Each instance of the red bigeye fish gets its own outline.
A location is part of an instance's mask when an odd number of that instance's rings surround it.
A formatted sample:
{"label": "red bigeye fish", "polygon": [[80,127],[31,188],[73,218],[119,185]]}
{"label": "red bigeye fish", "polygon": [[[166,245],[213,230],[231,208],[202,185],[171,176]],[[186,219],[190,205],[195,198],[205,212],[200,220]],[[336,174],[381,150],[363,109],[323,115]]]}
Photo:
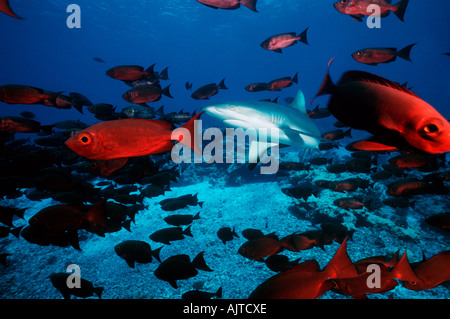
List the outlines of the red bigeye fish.
{"label": "red bigeye fish", "polygon": [[307,39],[307,32],[309,28],[308,28],[298,35],[294,32],[290,33],[285,33],[277,35],[270,37],[261,43],[260,46],[265,49],[273,51],[278,53],[282,53],[282,49],[293,45],[297,43],[297,41],[304,42],[302,43],[308,44]]}
{"label": "red bigeye fish", "polygon": [[402,0],[394,5],[390,5],[391,0],[340,0],[336,2],[335,1],[334,6],[337,11],[343,14],[350,15],[354,19],[360,22],[362,22],[364,16],[370,16],[375,12],[368,7],[372,5],[377,5],[380,9],[380,16],[385,17],[389,15],[391,11],[402,21],[404,21],[404,15],[408,5],[409,0]]}
{"label": "red bigeye fish", "polygon": [[415,267],[414,266],[414,271],[421,280],[417,281],[407,281],[403,283],[404,287],[416,291],[426,290],[434,288],[443,283],[450,280],[450,251],[443,251]]}
{"label": "red bigeye fish", "polygon": [[292,77],[287,77],[276,79],[268,83],[266,89],[269,91],[279,91],[285,88],[289,87],[293,85],[293,83],[298,83],[298,73],[291,78]]}
{"label": "red bigeye fish", "polygon": [[394,82],[370,73],[359,71],[349,71],[345,73],[337,84],[333,83],[328,71],[320,89],[316,96],[331,94],[332,96],[328,104],[329,111],[341,122],[350,127],[371,133],[373,137],[366,141],[362,141],[352,144],[352,148],[367,151],[400,149],[400,150],[433,154],[445,153],[450,151],[450,123],[434,108],[408,89]]}
{"label": "red bigeye fish", "polygon": [[108,121],[95,124],[75,134],[66,141],[65,145],[80,156],[90,159],[101,160],[108,160],[120,158],[136,157],[162,153],[170,151],[174,145],[173,139],[186,145],[199,152],[196,148],[194,129],[195,123],[203,112],[195,116],[182,127],[191,133],[191,141],[185,141],[181,131],[173,131],[173,124],[165,121],[141,119],[125,119]]}
{"label": "red bigeye fish", "polygon": [[358,275],[356,268],[352,263],[347,253],[346,238],[335,255],[324,269],[320,271],[320,266],[316,260],[310,260],[299,264],[268,279],[257,287],[250,295],[248,299],[314,299],[319,297],[332,288],[334,284],[330,279],[341,278],[352,278]]}
{"label": "red bigeye fish", "polygon": [[4,132],[27,133],[37,133],[41,131],[47,134],[51,134],[53,129],[54,125],[42,126],[41,123],[33,120],[19,117],[0,117],[0,132]]}
{"label": "red bigeye fish", "polygon": [[231,10],[240,8],[241,4],[246,7],[255,12],[258,12],[256,8],[256,4],[257,0],[197,0],[198,2],[207,6],[214,9],[226,9]]}
{"label": "red bigeye fish", "polygon": [[123,65],[121,66],[114,67],[105,72],[108,76],[114,79],[124,81],[136,81],[141,79],[147,76],[152,76],[154,73],[153,69],[154,65],[150,66],[146,71],[142,66],[134,65]]}
{"label": "red bigeye fish", "polygon": [[11,8],[9,4],[9,0],[0,0],[0,11],[1,11],[10,16],[18,19],[22,19],[22,18],[16,15]]}
{"label": "red bigeye fish", "polygon": [[44,90],[42,89],[29,86],[21,85],[4,85],[0,87],[0,101],[5,103],[12,104],[40,104],[44,102],[47,96]]}
{"label": "red bigeye fish", "polygon": [[[406,252],[405,253],[402,258],[394,265],[392,271],[383,263],[375,260],[369,263],[364,264],[360,264],[358,268],[360,272],[358,276],[347,278],[338,278],[333,280],[336,285],[332,290],[341,294],[351,296],[354,298],[365,298],[365,295],[369,293],[381,293],[389,291],[395,288],[399,283],[394,279],[399,279],[403,281],[421,281],[414,272],[408,262]],[[377,287],[369,287],[368,283],[370,280],[369,276],[373,276],[373,271],[367,271],[375,264],[380,271],[379,286]]]}
{"label": "red bigeye fish", "polygon": [[375,66],[381,63],[389,63],[395,61],[398,56],[403,59],[411,62],[410,55],[412,47],[416,44],[412,44],[399,51],[395,48],[366,48],[358,51],[352,54],[352,56],[356,61],[361,63]]}
{"label": "red bigeye fish", "polygon": [[166,97],[172,98],[170,91],[169,92],[170,85],[163,89],[158,85],[141,85],[133,88],[125,92],[121,97],[128,102],[138,104],[145,105],[146,102],[152,102],[159,101],[163,95],[168,96]]}

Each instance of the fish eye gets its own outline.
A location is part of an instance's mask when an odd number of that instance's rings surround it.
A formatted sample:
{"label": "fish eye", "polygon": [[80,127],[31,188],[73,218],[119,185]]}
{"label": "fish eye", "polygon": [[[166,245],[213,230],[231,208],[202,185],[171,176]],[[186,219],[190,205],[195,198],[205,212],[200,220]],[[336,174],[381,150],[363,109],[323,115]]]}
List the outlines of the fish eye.
{"label": "fish eye", "polygon": [[348,2],[348,0],[342,0],[339,2],[343,5],[347,4]]}
{"label": "fish eye", "polygon": [[234,105],[230,105],[229,104],[228,109],[232,111],[236,110],[237,107]]}
{"label": "fish eye", "polygon": [[91,142],[92,141],[90,136],[87,134],[81,134],[78,138],[79,143],[81,143],[83,145],[89,145]]}
{"label": "fish eye", "polygon": [[443,126],[440,120],[437,119],[433,121],[428,123],[427,123],[420,128],[419,133],[425,138],[434,138],[441,134],[442,132],[442,128]]}
{"label": "fish eye", "polygon": [[29,222],[30,225],[34,225],[38,223],[38,219],[35,217],[34,217],[30,219]]}

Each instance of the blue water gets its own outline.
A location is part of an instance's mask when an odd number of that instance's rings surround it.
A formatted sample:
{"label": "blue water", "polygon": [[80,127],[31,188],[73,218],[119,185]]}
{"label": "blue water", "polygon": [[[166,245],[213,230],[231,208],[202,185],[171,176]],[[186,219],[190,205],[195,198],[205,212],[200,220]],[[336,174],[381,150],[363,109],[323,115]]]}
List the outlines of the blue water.
{"label": "blue water", "polygon": [[[314,97],[325,75],[328,61],[336,57],[331,69],[331,77],[336,80],[347,70],[368,71],[400,83],[407,82],[414,92],[437,109],[445,118],[450,118],[449,100],[450,58],[442,53],[450,52],[448,40],[448,0],[420,1],[411,0],[403,23],[393,14],[381,20],[381,29],[372,29],[333,9],[333,0],[310,1],[294,0],[258,0],[256,14],[245,7],[235,10],[213,10],[193,0],[99,1],[75,0],[81,9],[81,29],[70,29],[66,26],[68,1],[50,1],[10,0],[11,7],[24,21],[0,14],[0,29],[2,48],[0,55],[0,85],[19,84],[38,87],[52,91],[79,92],[95,103],[110,103],[120,109],[130,105],[120,97],[129,88],[122,82],[109,78],[105,73],[109,68],[119,65],[141,65],[145,68],[155,63],[158,71],[169,66],[169,81],[173,100],[165,97],[151,105],[157,108],[163,104],[166,112],[200,110],[204,105],[232,100],[254,100],[293,97],[302,88],[307,101]],[[306,231],[315,226],[288,213],[292,200],[279,191],[280,180],[242,177],[242,191],[227,187],[227,169],[200,166],[188,169],[180,184],[174,183],[170,197],[199,192],[206,218],[191,238],[163,248],[164,259],[176,253],[188,253],[193,259],[204,247],[211,269],[220,269],[196,281],[202,281],[204,290],[216,291],[219,286],[224,286],[224,298],[246,298],[258,284],[273,275],[259,263],[249,262],[236,252],[244,240],[241,236],[224,248],[214,233],[222,226],[235,226],[241,231],[251,225],[284,236],[291,231]],[[76,252],[70,247],[42,247],[11,236],[1,241],[1,249],[11,254],[10,265],[0,268],[0,277],[6,278],[0,289],[0,298],[61,298],[60,294],[45,277],[54,272],[65,272],[64,266],[73,260],[83,264],[87,278],[105,288],[103,298],[179,298],[181,293],[191,289],[196,280],[186,281],[178,291],[151,275],[157,264],[139,265],[138,271],[127,268],[123,260],[117,257],[111,247],[125,239],[138,238],[150,242],[148,235],[166,224],[153,218],[167,216],[159,208],[158,203],[163,197],[146,201],[156,212],[144,211],[130,233],[124,229],[105,238],[95,237],[82,244],[82,252]],[[383,245],[376,247],[376,237],[367,240],[367,236],[377,236],[380,231],[363,227],[355,233],[350,255],[354,259],[366,257],[368,253],[381,254],[394,252],[398,249],[409,249],[415,262],[421,258],[423,248],[429,247],[428,257],[449,248],[448,235],[428,231],[421,237],[419,210],[436,213],[449,208],[448,196],[418,196],[419,209],[402,212],[404,220],[409,220],[413,239],[408,240],[390,227],[381,228]],[[99,122],[86,109],[83,115],[74,109],[60,110],[40,105],[11,105],[0,102],[0,116],[17,116],[24,110],[34,112],[37,120],[46,125],[62,120],[78,119],[90,125]],[[398,58],[394,63],[366,66],[353,60],[351,54],[359,49],[369,47],[396,47],[400,49],[416,42],[411,55],[412,63]],[[308,46],[302,43],[283,49],[283,55],[262,49],[259,44],[269,36],[286,32],[300,32],[308,27]],[[245,85],[254,82],[268,82],[276,78],[291,76],[298,72],[300,82],[280,92],[251,93],[244,90]],[[209,101],[194,101],[184,86],[187,81],[194,84],[193,89],[212,82],[218,83],[224,78],[228,89],[221,91]],[[441,286],[429,291],[416,292],[398,288],[393,298],[450,298],[449,289]],[[336,243],[325,252],[317,248],[298,255],[304,260],[315,257],[324,266],[338,248]],[[41,208],[58,203],[52,199],[31,203],[34,207],[26,212],[26,220]],[[313,181],[321,177],[334,178],[321,167],[309,173],[306,180]],[[334,117],[315,121],[321,132],[333,129]],[[30,262],[40,270],[34,282],[25,280],[29,274],[24,264]],[[4,200],[3,204],[30,207],[30,202],[23,198],[14,200]],[[256,272],[261,274],[240,287],[240,276]],[[395,209],[383,208],[380,214],[388,220],[396,215]],[[299,149],[289,148],[285,157],[297,161]],[[322,153],[326,156],[350,156],[342,150]],[[205,115],[203,126],[221,124]],[[333,194],[323,192],[322,203],[332,202]],[[314,101],[324,107],[329,99],[326,95]],[[276,192],[258,200],[261,189]],[[197,213],[198,207],[188,207],[183,213]],[[343,297],[329,291],[324,298],[339,298]],[[130,284],[121,284],[119,279],[128,275]],[[235,263],[241,263],[242,275],[235,268]],[[382,194],[384,185],[379,182],[377,190]],[[95,62],[94,57],[102,58],[106,63]],[[423,176],[420,172],[413,170],[412,176]],[[256,206],[261,220],[254,216]],[[350,177],[356,174],[343,174],[338,177]],[[325,206],[327,213],[335,211]],[[214,186],[225,187],[222,191]]]}

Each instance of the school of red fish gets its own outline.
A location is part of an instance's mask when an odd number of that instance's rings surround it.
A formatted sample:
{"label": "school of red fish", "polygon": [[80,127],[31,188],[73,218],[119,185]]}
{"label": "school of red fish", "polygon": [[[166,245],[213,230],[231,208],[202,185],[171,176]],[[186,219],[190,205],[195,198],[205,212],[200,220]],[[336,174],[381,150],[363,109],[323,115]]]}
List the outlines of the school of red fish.
{"label": "school of red fish", "polygon": [[[33,112],[23,111],[22,117],[6,116],[0,118],[0,196],[11,200],[24,195],[34,202],[50,197],[61,203],[41,210],[28,219],[26,226],[14,227],[14,221],[24,218],[25,209],[0,206],[0,237],[16,236],[36,245],[66,247],[81,250],[79,234],[80,229],[99,236],[125,229],[129,231],[135,215],[145,208],[142,204],[143,199],[164,195],[181,174],[167,156],[176,143],[196,145],[179,134],[172,134],[178,125],[191,133],[194,139],[195,123],[204,113],[165,113],[162,108],[157,110],[148,104],[172,97],[169,84],[162,86],[160,82],[169,80],[168,67],[158,72],[154,64],[147,68],[139,65],[120,65],[105,70],[105,77],[122,82],[130,88],[121,95],[125,101],[134,104],[119,111],[112,105],[105,103],[93,103],[81,93],[52,92],[41,88],[17,84],[1,84],[0,89],[0,107],[6,109],[14,105],[38,105],[60,109],[74,108],[84,115],[85,109],[100,122],[89,126],[77,120],[43,124],[35,120]],[[350,196],[354,190],[371,188],[376,183],[388,180],[386,193],[390,197],[381,204],[397,208],[414,208],[413,197],[424,195],[448,196],[449,170],[443,170],[448,162],[445,156],[450,150],[450,123],[436,109],[405,86],[375,74],[354,70],[344,73],[338,82],[333,82],[331,74],[332,59],[316,96],[331,95],[327,108],[308,109],[308,116],[313,120],[334,116],[338,127],[322,134],[320,149],[325,155],[302,162],[280,162],[280,172],[309,171],[312,167],[324,165],[329,173],[349,172],[367,174],[367,179],[357,177],[340,180],[318,180],[280,189],[295,202],[307,205],[309,196],[319,196],[324,189],[344,194],[333,204],[339,209],[373,211],[377,209],[377,200]],[[389,256],[369,256],[360,260],[352,260],[346,250],[354,231],[336,222],[323,222],[320,229],[295,232],[280,239],[275,233],[265,234],[255,228],[241,231],[246,240],[236,253],[255,262],[263,262],[276,273],[247,295],[253,299],[308,299],[319,298],[329,291],[355,298],[365,298],[371,294],[389,292],[399,285],[415,291],[432,289],[450,280],[450,251],[446,250],[420,261],[410,262],[406,251]],[[161,260],[159,251],[172,242],[192,236],[191,223],[200,219],[203,202],[198,200],[197,193],[161,200],[161,209],[172,212],[191,206],[199,206],[200,211],[197,215],[173,214],[164,219],[171,226],[149,234],[149,239],[163,245],[154,251],[146,241],[128,240],[117,244],[113,250],[133,269],[137,263],[149,263],[156,259],[160,264],[153,275],[178,289],[177,281],[197,276],[199,270],[211,272],[201,251],[197,256],[177,255]],[[337,11],[360,22],[367,13],[367,6],[377,3],[382,9],[382,18],[393,12],[402,22],[410,0],[402,0],[394,4],[386,0],[340,0],[333,4]],[[371,65],[394,62],[397,57],[412,62],[410,55],[415,43],[402,48],[363,48],[351,55],[358,62]],[[291,261],[279,253],[285,251],[296,253],[335,243],[341,244],[324,268],[315,260]],[[260,44],[261,48],[279,53],[300,42],[308,46],[307,29],[299,33],[291,32],[270,36]],[[80,291],[66,289],[67,273],[54,273],[49,278],[64,298],[100,296],[104,289],[86,281]],[[373,135],[364,141],[354,141],[345,147],[352,153],[352,159],[344,163],[333,163],[333,159],[325,156],[326,151],[340,146],[338,141],[352,138],[352,130],[363,130]],[[245,88],[248,92],[279,91],[298,83],[298,74],[248,84]],[[216,9],[234,10],[243,6],[257,13],[257,0],[196,0],[201,4]],[[197,100],[207,100],[228,89],[224,78],[219,82],[201,85],[190,96]],[[437,212],[423,219],[437,232],[449,233],[450,228],[450,212]],[[220,298],[223,292],[221,287],[217,292],[189,291],[184,298]],[[235,230],[227,227],[217,230],[217,236],[224,244],[239,237]],[[12,18],[23,19],[13,11],[9,0],[0,0],[0,10]],[[375,288],[367,285],[374,264],[380,272],[380,284]],[[378,154],[390,154],[389,165],[377,166]],[[0,263],[7,267],[12,254],[0,251]],[[20,133],[34,133],[40,136],[32,141],[20,138]],[[421,178],[407,176],[410,171],[429,173]],[[95,177],[103,180],[94,186],[91,182]],[[186,90],[191,91],[194,84],[186,82]],[[101,58],[94,58],[95,62],[104,63]]]}

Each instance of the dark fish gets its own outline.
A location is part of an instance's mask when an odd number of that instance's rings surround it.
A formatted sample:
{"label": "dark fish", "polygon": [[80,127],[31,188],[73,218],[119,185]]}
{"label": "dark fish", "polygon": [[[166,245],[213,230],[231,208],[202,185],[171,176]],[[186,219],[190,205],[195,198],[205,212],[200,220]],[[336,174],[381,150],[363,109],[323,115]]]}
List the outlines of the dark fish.
{"label": "dark fish", "polygon": [[399,57],[403,59],[411,62],[410,55],[412,47],[417,44],[412,44],[400,50],[393,48],[367,48],[359,50],[351,55],[356,61],[361,63],[375,66],[381,63],[388,63],[393,62]]}
{"label": "dark fish", "polygon": [[3,132],[26,133],[37,133],[41,131],[47,134],[52,134],[53,125],[41,125],[41,123],[34,120],[24,118],[20,117],[8,116],[10,117],[0,117],[0,131]]}
{"label": "dark fish", "polygon": [[322,134],[322,138],[324,138],[329,140],[334,141],[342,139],[346,137],[348,137],[352,138],[351,131],[351,129],[348,129],[348,130],[344,132],[343,130],[339,129],[337,130],[333,130]]}
{"label": "dark fish", "polygon": [[24,111],[20,113],[21,116],[28,119],[33,119],[37,116],[33,113],[28,111]]}
{"label": "dark fish", "polygon": [[195,215],[178,215],[180,214],[172,215],[168,216],[164,218],[164,221],[169,224],[175,226],[187,225],[191,224],[194,220],[200,219],[200,215],[199,217],[200,212],[199,212]]}
{"label": "dark fish", "polygon": [[78,297],[83,298],[87,298],[96,295],[100,298],[104,290],[104,287],[94,287],[93,283],[83,278],[78,278],[80,283],[80,287],[69,288],[67,283],[69,276],[73,276],[70,279],[72,280],[75,275],[67,273],[54,273],[49,277],[52,283],[52,284],[56,289],[60,291],[64,299],[70,299],[72,295]]}
{"label": "dark fish", "polygon": [[264,234],[261,230],[257,229],[249,228],[242,231],[242,235],[248,240],[257,239],[255,238],[263,237],[264,235]]}
{"label": "dark fish", "polygon": [[134,268],[136,263],[149,263],[152,261],[152,257],[156,258],[160,263],[161,261],[159,255],[161,250],[163,246],[155,250],[151,250],[151,246],[147,243],[142,241],[136,240],[126,240],[115,246],[114,249],[117,255],[122,258],[126,261],[129,267]]}
{"label": "dark fish", "polygon": [[180,227],[173,227],[161,229],[155,232],[149,236],[150,239],[156,242],[160,242],[169,245],[171,244],[171,241],[175,241],[184,239],[186,234],[186,236],[188,236],[193,237],[193,236],[191,232],[190,226],[189,226],[184,230]]}
{"label": "dark fish", "polygon": [[230,241],[234,239],[234,237],[239,237],[234,228],[233,227],[233,231],[230,227],[224,227],[220,229],[219,229],[217,233],[217,236],[220,238],[225,245],[227,241]]}
{"label": "dark fish", "polygon": [[307,164],[299,162],[280,162],[279,165],[279,169],[282,170],[297,171],[308,170],[308,172],[310,168],[310,164]]}
{"label": "dark fish", "polygon": [[302,198],[303,200],[307,201],[307,199],[311,196],[317,197],[320,191],[321,190],[314,185],[306,183],[303,184],[298,186],[287,188],[282,188],[281,191],[288,196],[298,199]]}
{"label": "dark fish", "polygon": [[[19,19],[24,19],[15,14],[14,12],[11,8],[9,2],[9,0],[0,0],[0,11],[1,11],[10,16]],[[256,4],[256,1],[255,2]]]}
{"label": "dark fish", "polygon": [[115,109],[116,111],[116,107],[110,104],[104,103],[97,103],[99,104],[95,104],[91,105],[87,108],[90,113],[94,114],[97,119],[102,121],[105,120],[109,120],[118,119],[118,114],[116,114]]}
{"label": "dark fish", "polygon": [[215,83],[208,84],[204,86],[203,86],[192,93],[191,97],[194,99],[199,100],[207,100],[212,96],[218,94],[220,88],[221,89],[223,90],[228,89],[225,85],[224,81],[226,80],[224,78],[218,85]]}
{"label": "dark fish", "polygon": [[381,17],[387,17],[391,11],[402,21],[404,21],[404,15],[408,5],[409,0],[402,0],[394,5],[392,5],[390,0],[340,0],[336,2],[335,1],[334,6],[337,11],[343,14],[350,15],[354,19],[360,22],[362,22],[364,16],[370,16],[373,12],[372,10],[368,10],[368,6],[373,5],[378,5],[381,11]]}
{"label": "dark fish", "polygon": [[134,89],[129,90],[122,95],[122,98],[128,102],[138,104],[144,104],[148,102],[152,102],[159,101],[163,95],[168,96],[166,97],[172,98],[170,91],[170,85],[163,89],[158,85],[142,85],[132,88]]}
{"label": "dark fish", "polygon": [[262,42],[260,46],[265,49],[273,51],[278,53],[282,53],[282,49],[293,45],[297,43],[297,41],[304,42],[302,43],[308,44],[307,37],[307,32],[309,28],[308,28],[298,35],[294,32],[290,33],[285,33],[272,36]]}
{"label": "dark fish", "polygon": [[196,290],[189,291],[183,294],[181,298],[187,300],[205,300],[210,299],[215,297],[218,298],[222,298],[222,287],[221,287],[214,293],[207,292]]}
{"label": "dark fish", "polygon": [[448,232],[450,232],[450,213],[442,213],[438,214],[435,214],[425,219],[426,223],[427,223],[432,226],[440,228]]}
{"label": "dark fish", "polygon": [[21,231],[24,226],[16,227],[14,227],[0,226],[0,238],[4,238],[9,236],[9,234],[11,234],[18,239],[21,232]]}
{"label": "dark fish", "polygon": [[130,107],[123,108],[120,113],[123,118],[131,118],[148,119],[152,119],[156,117],[156,115],[162,115],[163,111],[163,106],[161,106],[156,112],[153,107],[147,106],[128,106]]}
{"label": "dark fish", "polygon": [[183,112],[183,110],[178,111],[180,112],[174,112],[163,114],[159,116],[158,120],[170,122],[176,124],[181,124],[186,122],[192,118],[196,114],[195,110],[192,114],[188,112]]}
{"label": "dark fish", "polygon": [[4,206],[0,206],[0,222],[7,226],[13,227],[13,222],[15,218],[19,218],[24,219],[24,213],[26,210],[26,208],[19,209],[19,208],[10,207]]}
{"label": "dark fish", "polygon": [[271,91],[279,91],[285,88],[289,87],[293,85],[293,83],[298,83],[298,73],[296,73],[292,78],[290,77],[285,77],[273,80],[268,83],[267,84],[266,90]]}
{"label": "dark fish", "polygon": [[84,106],[90,106],[94,104],[85,96],[80,93],[74,92],[69,93],[69,95],[72,101],[72,106],[76,109],[81,113],[83,113],[82,108]]}
{"label": "dark fish", "polygon": [[185,85],[186,90],[190,91],[192,88],[193,84],[189,82],[186,82]]}
{"label": "dark fish", "polygon": [[174,288],[178,288],[177,284],[177,280],[187,279],[195,276],[198,274],[198,270],[208,271],[208,272],[212,271],[208,266],[205,261],[203,256],[204,252],[200,252],[191,262],[189,255],[177,255],[170,257],[162,262],[155,271],[155,276],[160,279],[166,281]]}
{"label": "dark fish", "polygon": [[252,83],[246,86],[245,89],[246,91],[251,92],[259,92],[267,90],[269,84],[260,82],[258,83]]}
{"label": "dark fish", "polygon": [[266,258],[265,263],[267,267],[271,270],[275,272],[280,272],[285,271],[289,269],[298,264],[298,263],[301,258],[299,258],[295,260],[290,261],[288,256],[282,255],[278,255],[280,254],[276,255],[272,255]]}
{"label": "dark fish", "polygon": [[93,59],[95,62],[104,63],[106,62],[101,58],[97,57],[95,57]]}
{"label": "dark fish", "polygon": [[317,105],[312,111],[308,110],[307,109],[307,114],[309,118],[314,119],[320,119],[325,118],[330,116],[331,114],[327,108],[319,108],[319,105]]}
{"label": "dark fish", "polygon": [[330,181],[324,180],[316,181],[316,185],[339,192],[348,192],[355,191],[360,188],[365,189],[371,186],[370,182],[371,181],[360,178],[350,178],[345,180],[337,181]]}
{"label": "dark fish", "polygon": [[383,199],[383,204],[387,205],[394,208],[405,208],[410,207],[414,208],[416,203],[405,198],[399,197],[391,197],[393,198],[388,198],[384,200]]}
{"label": "dark fish", "polygon": [[198,2],[207,6],[214,9],[223,9],[232,10],[240,8],[240,4],[246,7],[255,12],[258,12],[256,8],[256,4],[257,0],[197,0]]}
{"label": "dark fish", "polygon": [[356,230],[350,230],[348,229],[344,226],[343,225],[330,222],[326,222],[321,224],[321,229],[332,236],[332,239],[340,244],[344,241],[347,236],[351,240],[355,231]]}
{"label": "dark fish", "polygon": [[[317,96],[330,93],[332,96],[328,104],[329,110],[338,120],[355,129],[365,130],[374,136],[370,139],[352,144],[353,148],[361,150],[374,151],[386,151],[398,149],[409,151],[436,154],[444,153],[450,151],[450,123],[435,109],[415,94],[404,87],[384,78],[363,71],[350,71],[345,73],[337,85],[332,82],[328,72]],[[420,118],[416,114],[421,114]]]}
{"label": "dark fish", "polygon": [[197,194],[193,195],[189,194],[185,195],[183,195],[179,197],[162,200],[160,203],[162,209],[166,211],[172,211],[187,207],[188,206],[194,206],[198,205],[201,207],[203,206],[203,202],[199,202],[198,199]]}

